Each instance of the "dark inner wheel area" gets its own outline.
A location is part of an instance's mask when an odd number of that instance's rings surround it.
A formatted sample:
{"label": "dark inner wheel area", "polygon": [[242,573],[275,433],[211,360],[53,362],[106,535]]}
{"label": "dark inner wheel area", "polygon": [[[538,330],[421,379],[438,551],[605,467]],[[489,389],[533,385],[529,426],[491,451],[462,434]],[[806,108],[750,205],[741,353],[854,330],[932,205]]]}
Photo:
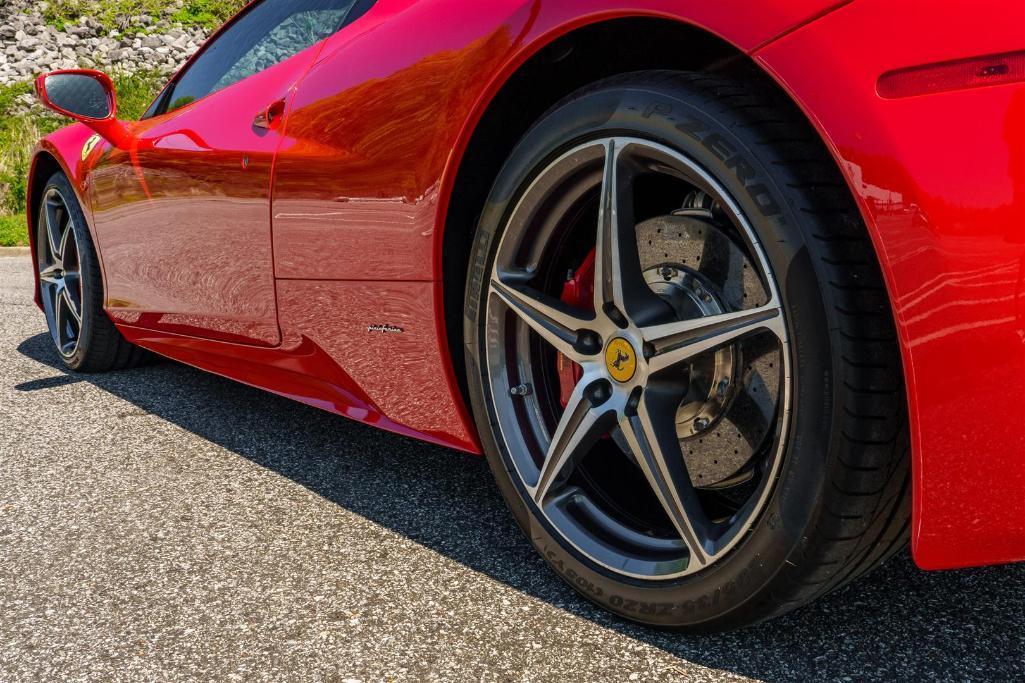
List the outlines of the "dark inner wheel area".
{"label": "dark inner wheel area", "polygon": [[[701,532],[712,546],[731,537],[752,512],[779,455],[780,417],[784,383],[783,347],[774,333],[757,330],[699,353],[654,379],[674,403],[664,417],[671,424],[702,521]],[[772,297],[768,272],[751,237],[707,179],[664,163],[639,164],[634,167],[626,197],[636,252],[644,287],[661,301],[666,323],[724,316],[765,306]],[[663,501],[653,493],[650,473],[644,470],[621,422],[611,419],[598,425],[599,436],[594,436],[559,480],[557,501],[543,505],[547,518],[574,544],[610,567],[632,565],[631,576],[657,578],[689,574],[691,552]],[[512,249],[497,258],[546,300],[557,301],[585,315],[595,313],[596,226],[602,221],[603,195],[608,184],[601,158],[574,164],[571,157],[568,172],[541,173],[526,194],[534,204],[515,208],[507,230],[516,234]],[[498,327],[515,425],[533,467],[543,472],[548,450],[566,416],[571,397],[586,371],[507,309]]]}

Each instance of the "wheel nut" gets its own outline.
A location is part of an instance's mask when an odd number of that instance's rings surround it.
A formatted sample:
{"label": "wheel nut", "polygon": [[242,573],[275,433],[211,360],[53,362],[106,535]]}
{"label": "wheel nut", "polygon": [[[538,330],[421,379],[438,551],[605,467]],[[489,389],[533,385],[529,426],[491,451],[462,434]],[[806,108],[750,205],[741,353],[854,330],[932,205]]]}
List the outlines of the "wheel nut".
{"label": "wheel nut", "polygon": [[695,294],[705,303],[709,303],[713,300],[711,296],[699,283],[695,282],[693,290]]}
{"label": "wheel nut", "polygon": [[521,384],[511,388],[510,391],[511,395],[521,397],[526,396],[531,394],[532,392],[531,386],[527,384]]}

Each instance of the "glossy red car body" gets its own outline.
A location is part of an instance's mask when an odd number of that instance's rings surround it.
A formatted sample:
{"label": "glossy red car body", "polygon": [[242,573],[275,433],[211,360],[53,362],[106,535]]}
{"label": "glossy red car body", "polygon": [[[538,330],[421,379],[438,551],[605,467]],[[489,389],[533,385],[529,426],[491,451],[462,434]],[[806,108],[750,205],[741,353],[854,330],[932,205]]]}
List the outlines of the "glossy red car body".
{"label": "glossy red car body", "polygon": [[[464,284],[446,276],[442,255],[449,205],[463,158],[476,127],[506,83],[543,47],[581,28],[626,17],[651,17],[718,36],[770,75],[808,115],[844,173],[874,240],[890,294],[904,358],[913,445],[913,551],[921,567],[940,568],[1025,559],[1025,290],[1025,83],[1012,77],[990,87],[954,86],[941,92],[883,98],[877,90],[880,77],[895,70],[1025,50],[1025,4],[1017,0],[984,3],[805,0],[380,0],[367,14],[337,34],[273,68],[172,113],[129,125],[134,143],[121,150],[103,142],[82,158],[91,130],[76,124],[41,142],[32,179],[59,165],[72,178],[101,256],[109,314],[130,341],[186,363],[387,429],[475,453],[478,446],[451,360],[444,310],[446,289]],[[254,115],[275,103],[285,114],[270,130],[253,128]]]}

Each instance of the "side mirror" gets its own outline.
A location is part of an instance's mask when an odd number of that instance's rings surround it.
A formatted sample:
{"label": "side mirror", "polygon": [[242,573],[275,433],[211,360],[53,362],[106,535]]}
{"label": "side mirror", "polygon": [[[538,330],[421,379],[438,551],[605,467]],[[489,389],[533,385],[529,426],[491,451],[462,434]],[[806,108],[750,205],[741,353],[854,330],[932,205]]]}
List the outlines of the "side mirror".
{"label": "side mirror", "polygon": [[113,83],[109,76],[99,71],[82,69],[50,72],[41,76],[35,81],[37,96],[43,105],[56,112],[85,124],[111,143],[119,147],[125,147],[130,137],[124,125],[116,119],[117,106]]}

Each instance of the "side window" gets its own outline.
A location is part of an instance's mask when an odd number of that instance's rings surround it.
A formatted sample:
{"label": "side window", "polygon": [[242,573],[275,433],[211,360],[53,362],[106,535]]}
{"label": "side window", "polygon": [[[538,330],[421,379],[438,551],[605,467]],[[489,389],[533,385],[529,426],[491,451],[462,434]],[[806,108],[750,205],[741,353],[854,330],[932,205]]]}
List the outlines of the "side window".
{"label": "side window", "polygon": [[209,45],[178,79],[165,99],[167,111],[172,111],[227,87],[291,57],[332,34],[340,28],[357,0],[263,0],[247,11]]}

